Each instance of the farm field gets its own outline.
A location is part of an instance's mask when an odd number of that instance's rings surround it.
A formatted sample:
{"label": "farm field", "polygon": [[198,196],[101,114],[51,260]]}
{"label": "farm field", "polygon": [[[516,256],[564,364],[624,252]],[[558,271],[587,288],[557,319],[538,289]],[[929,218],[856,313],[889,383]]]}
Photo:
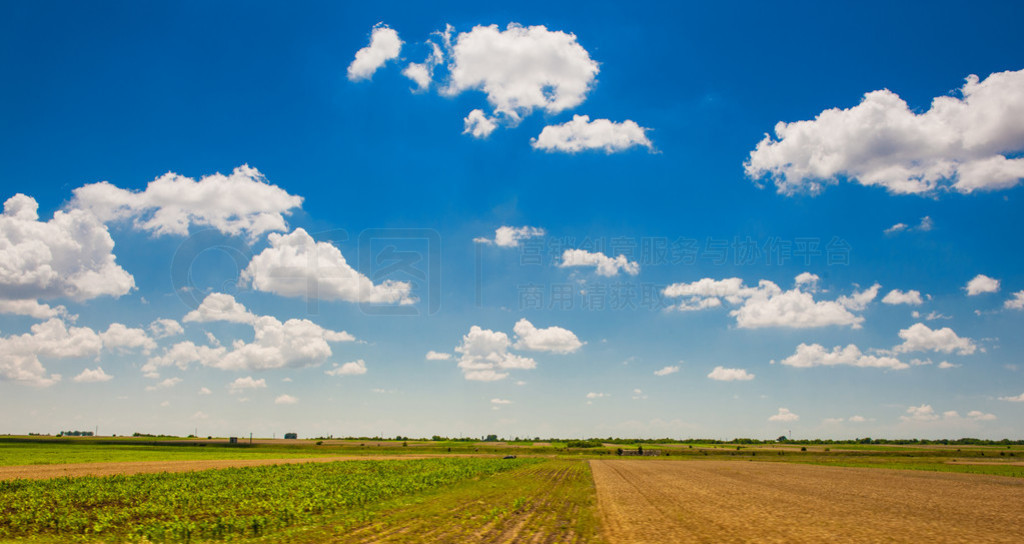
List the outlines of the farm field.
{"label": "farm field", "polygon": [[654,457],[617,457],[616,449],[636,452],[636,445],[610,444],[576,448],[573,442],[526,443],[369,440],[261,440],[229,447],[224,440],[32,439],[0,437],[0,541],[29,539],[41,542],[198,542],[226,540],[252,542],[571,542],[756,541],[891,540],[903,534],[934,541],[1004,542],[1004,530],[1024,530],[1024,515],[1008,505],[1024,504],[1024,450],[1019,445],[932,446],[670,443],[643,446]]}
{"label": "farm field", "polygon": [[816,466],[776,463],[711,461],[702,463],[634,460],[591,460],[603,528],[609,542],[943,542],[1018,542],[1024,531],[1024,480],[973,475]]}

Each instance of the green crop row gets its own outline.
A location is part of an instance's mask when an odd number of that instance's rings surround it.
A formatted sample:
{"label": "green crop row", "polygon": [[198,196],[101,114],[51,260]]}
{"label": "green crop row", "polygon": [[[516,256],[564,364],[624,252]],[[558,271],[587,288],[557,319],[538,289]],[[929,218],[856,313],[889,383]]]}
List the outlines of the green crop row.
{"label": "green crop row", "polygon": [[318,522],[327,518],[358,520],[366,516],[374,503],[533,463],[530,459],[449,458],[445,459],[357,461],[264,466],[185,473],[142,474],[129,476],[64,478],[49,480],[20,480],[0,482],[0,537],[51,536],[61,539],[178,541],[215,540],[257,536],[289,526]]}

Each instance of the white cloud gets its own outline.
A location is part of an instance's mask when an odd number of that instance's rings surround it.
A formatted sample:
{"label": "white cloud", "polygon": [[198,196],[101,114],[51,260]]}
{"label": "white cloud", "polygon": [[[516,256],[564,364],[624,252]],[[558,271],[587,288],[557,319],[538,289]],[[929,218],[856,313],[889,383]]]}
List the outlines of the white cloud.
{"label": "white cloud", "polygon": [[602,392],[589,392],[586,396],[587,399],[594,399],[607,397],[611,395],[609,395]]}
{"label": "white cloud", "polygon": [[183,341],[165,349],[162,355],[151,357],[141,368],[144,375],[149,378],[158,378],[160,369],[165,367],[174,366],[183,370],[193,363],[197,363],[207,366],[212,366],[222,359],[227,350],[221,347],[212,348],[207,346],[199,346],[190,341]]}
{"label": "white cloud", "polygon": [[934,223],[930,216],[925,216],[921,218],[919,225],[916,228],[917,230],[925,232],[931,231],[934,227]]}
{"label": "white cloud", "polygon": [[905,292],[895,289],[888,292],[882,300],[882,303],[893,305],[903,304],[912,305],[919,305],[923,304],[923,299],[920,292],[916,290],[909,290]]}
{"label": "white cloud", "polygon": [[908,229],[908,225],[904,223],[897,223],[884,230],[884,234],[890,235],[907,230]]}
{"label": "white cloud", "polygon": [[0,337],[0,381],[14,381],[41,387],[49,386],[60,380],[61,376],[57,373],[49,375],[39,359],[64,359],[99,355],[103,345],[102,338],[91,329],[86,327],[69,327],[61,320],[55,318],[32,325],[29,333],[4,337]]}
{"label": "white cloud", "polygon": [[106,227],[92,214],[82,210],[57,211],[49,221],[39,222],[37,201],[23,194],[16,194],[4,202],[4,210],[0,218],[0,299],[6,300],[2,307],[9,313],[31,315],[38,318],[54,317],[60,314],[60,310],[32,302],[33,299],[67,297],[82,301],[102,296],[122,296],[135,288],[134,278],[117,264],[113,253],[114,243]]}
{"label": "white cloud", "polygon": [[971,339],[959,337],[951,328],[932,329],[922,323],[917,323],[908,328],[899,331],[899,337],[905,341],[893,349],[897,352],[928,351],[937,351],[945,353],[950,353],[954,351],[962,355],[969,355],[975,352],[976,346]]}
{"label": "white cloud", "polygon": [[274,399],[276,400],[273,402],[277,405],[290,405],[298,403],[298,399],[297,398],[287,394],[283,394]]}
{"label": "white cloud", "polygon": [[440,47],[435,43],[431,42],[427,42],[431,49],[430,53],[423,63],[409,63],[406,68],[401,73],[418,85],[416,91],[422,92],[428,90],[432,81],[434,68],[444,61],[444,56]]}
{"label": "white cloud", "polygon": [[1000,287],[1000,280],[992,278],[982,274],[980,274],[972,278],[964,288],[969,296],[979,295],[985,293],[994,293],[999,291]]}
{"label": "white cloud", "polygon": [[1003,401],[1012,402],[1020,402],[1024,403],[1024,392],[1019,395],[1015,396],[1007,396],[999,397],[999,400]]}
{"label": "white cloud", "polygon": [[799,420],[799,416],[788,409],[780,407],[777,413],[769,417],[768,420],[774,422],[794,422]]}
{"label": "white cloud", "polygon": [[864,355],[856,345],[850,344],[845,347],[836,346],[830,351],[819,344],[809,344],[801,343],[794,354],[781,361],[782,365],[804,368],[820,366],[852,366],[866,368],[884,368],[898,370],[909,368],[909,365],[893,357],[885,356]]}
{"label": "white cloud", "polygon": [[947,361],[941,361],[937,366],[937,368],[942,369],[948,369],[960,367],[961,365],[958,364],[954,364]]}
{"label": "white cloud", "polygon": [[230,294],[218,293],[211,293],[205,297],[199,307],[187,313],[183,319],[184,322],[208,322],[221,321],[252,324],[256,317],[252,314]]}
{"label": "white cloud", "polygon": [[659,376],[664,376],[679,372],[680,368],[678,365],[668,365],[658,370],[654,371],[654,375]]}
{"label": "white cloud", "polygon": [[607,153],[621,152],[636,146],[641,146],[653,151],[653,146],[646,134],[647,128],[641,127],[634,121],[613,122],[607,119],[595,119],[591,121],[588,115],[574,115],[572,120],[562,124],[545,126],[538,137],[531,140],[532,148],[541,150],[574,153],[589,150],[602,150]]}
{"label": "white cloud", "polygon": [[848,418],[849,423],[850,422],[857,423],[865,422],[868,420],[864,417],[859,415],[855,415]]}
{"label": "white cloud", "polygon": [[155,385],[145,387],[146,391],[156,391],[156,390],[172,388],[182,381],[182,379],[177,377],[171,377],[173,378],[168,378],[160,382]]}
{"label": "white cloud", "polygon": [[614,258],[609,257],[601,253],[594,253],[581,249],[567,249],[563,253],[559,267],[563,268],[570,267],[595,267],[597,275],[609,277],[617,275],[620,271],[633,276],[639,274],[639,264],[634,261],[629,261],[625,256],[621,254]]}
{"label": "white cloud", "polygon": [[577,106],[583,102],[599,70],[598,65],[578,42],[575,35],[559,31],[550,31],[544,26],[525,27],[512,23],[503,32],[495,25],[474,27],[471,31],[458,34],[451,49],[450,79],[444,93],[452,95],[468,90],[480,90],[485,93],[495,116],[513,125],[536,109],[542,109],[551,115]]}
{"label": "white cloud", "polygon": [[98,367],[94,370],[86,368],[80,374],[73,378],[73,381],[80,383],[94,383],[110,381],[113,377],[113,376],[106,374],[102,367]]}
{"label": "white cloud", "polygon": [[520,241],[531,238],[544,236],[546,233],[544,229],[536,227],[526,226],[518,227],[502,226],[495,230],[495,237],[493,240],[482,237],[474,238],[475,243],[493,244],[502,247],[517,247]]}
{"label": "white cloud", "polygon": [[264,389],[267,387],[265,379],[255,379],[250,376],[238,378],[232,382],[227,386],[230,394],[235,394],[249,390]]}
{"label": "white cloud", "polygon": [[865,309],[868,304],[876,298],[881,286],[876,283],[869,288],[861,291],[856,291],[848,296],[840,296],[836,301],[844,307],[856,311],[861,311]]}
{"label": "white cloud", "polygon": [[877,284],[866,290],[841,297],[834,301],[815,301],[812,291],[817,289],[816,282],[811,282],[810,277],[801,274],[795,288],[785,292],[771,281],[761,280],[756,288],[745,286],[740,278],[729,278],[721,280],[706,278],[690,283],[678,283],[670,285],[662,291],[666,297],[684,299],[671,309],[682,311],[691,311],[722,306],[722,300],[741,307],[730,311],[740,328],[782,327],[797,328],[809,328],[836,325],[860,328],[864,318],[854,314],[849,310],[862,310],[877,294],[879,288]]}
{"label": "white cloud", "polygon": [[899,417],[901,420],[907,422],[927,422],[936,421],[942,419],[948,421],[961,421],[965,420],[974,421],[992,421],[998,419],[995,415],[986,413],[976,410],[969,411],[966,417],[961,417],[958,412],[954,410],[950,410],[943,412],[941,416],[928,404],[923,404],[920,406],[912,406],[907,409],[907,415]]}
{"label": "white cloud", "polygon": [[747,381],[755,379],[755,375],[748,373],[745,369],[729,368],[725,368],[721,366],[717,366],[706,376],[710,379],[720,381]]}
{"label": "white cloud", "polygon": [[150,324],[149,329],[154,338],[164,338],[179,335],[184,333],[183,327],[176,321],[172,319],[161,318],[154,321]]}
{"label": "white cloud", "polygon": [[813,121],[781,122],[775,126],[775,139],[766,135],[744,164],[747,175],[755,179],[770,176],[781,194],[791,194],[801,191],[817,193],[825,186],[846,178],[864,185],[878,185],[893,193],[931,193],[941,189],[968,193],[978,190],[998,190],[1016,186],[1024,175],[1024,158],[1010,158],[1024,149],[1024,127],[1017,120],[1024,118],[1024,70],[995,73],[982,80],[971,74],[961,90],[962,97],[942,96],[935,98],[928,112],[917,114],[896,94],[886,89],[867,93],[859,105],[843,110],[836,108],[823,111]]}
{"label": "white cloud", "polygon": [[506,399],[494,398],[493,397],[490,402],[495,405],[507,405],[512,404],[512,401]]}
{"label": "white cloud", "polygon": [[37,319],[44,319],[67,316],[67,312],[66,307],[62,305],[54,307],[41,303],[36,300],[32,299],[8,300],[0,299],[0,314],[8,314],[28,316]]}
{"label": "white cloud", "polygon": [[1008,300],[1004,302],[1004,308],[1009,309],[1014,309],[1019,310],[1024,309],[1024,290],[1013,293],[1013,298]]}
{"label": "white cloud", "polygon": [[358,375],[362,375],[367,373],[366,365],[364,360],[358,358],[358,360],[345,363],[325,372],[325,374],[333,376]]}
{"label": "white cloud", "polygon": [[794,277],[794,284],[798,287],[802,287],[806,286],[809,291],[815,291],[821,278],[817,275],[809,272],[804,272]]}
{"label": "white cloud", "polygon": [[464,119],[464,129],[463,134],[469,134],[476,138],[487,138],[498,126],[497,121],[493,118],[488,118],[482,109],[473,109]]}
{"label": "white cloud", "polygon": [[460,353],[458,365],[467,380],[484,381],[495,381],[503,379],[509,375],[507,371],[513,369],[532,369],[536,367],[536,363],[533,359],[510,353],[511,342],[505,333],[482,328],[474,324],[468,334],[463,336],[462,343],[455,348],[455,352]]}
{"label": "white cloud", "polygon": [[530,322],[524,318],[516,323],[513,329],[517,337],[517,341],[514,347],[521,350],[553,352],[563,354],[572,353],[578,350],[583,344],[571,330],[555,326],[539,329]]}
{"label": "white cloud", "polygon": [[131,328],[119,323],[112,323],[105,332],[99,334],[105,348],[111,350],[126,351],[136,349],[140,349],[142,353],[147,354],[158,346],[156,342],[148,336],[144,330],[139,328]]}
{"label": "white cloud", "polygon": [[350,81],[368,80],[381,67],[388,61],[399,56],[403,43],[397,32],[382,23],[378,23],[372,31],[369,45],[357,51],[354,59],[348,67],[347,76]]}
{"label": "white cloud", "polygon": [[437,361],[451,360],[451,353],[442,353],[431,350],[426,353],[426,360]]}
{"label": "white cloud", "polygon": [[198,394],[203,395],[208,395],[212,394],[212,392],[209,388],[205,387],[201,387],[198,393]]}
{"label": "white cloud", "polygon": [[271,316],[260,316],[253,321],[254,341],[248,344],[237,339],[233,344],[233,349],[218,360],[209,364],[215,367],[228,370],[257,370],[283,368],[299,368],[319,365],[328,359],[333,353],[329,343],[354,341],[354,337],[346,332],[325,329],[306,319],[292,319],[282,322]]}
{"label": "white cloud", "polygon": [[377,285],[350,266],[338,248],[326,242],[317,242],[302,228],[285,235],[274,233],[268,237],[270,246],[254,257],[241,275],[241,280],[257,290],[290,297],[309,297],[328,300],[343,300],[351,302],[412,304],[416,300],[410,297],[411,285],[407,282],[386,280]]}
{"label": "white cloud", "polygon": [[245,235],[252,240],[264,232],[287,230],[287,224],[283,217],[302,204],[302,198],[289,194],[279,187],[269,184],[264,176],[256,169],[244,165],[236,168],[228,177],[219,173],[204,177],[198,181],[170,172],[149,183],[144,191],[132,191],[119,188],[107,182],[94,183],[75,189],[71,207],[90,211],[105,222],[133,219],[133,228],[152,232],[156,235],[187,235],[190,226],[210,226],[227,235]]}

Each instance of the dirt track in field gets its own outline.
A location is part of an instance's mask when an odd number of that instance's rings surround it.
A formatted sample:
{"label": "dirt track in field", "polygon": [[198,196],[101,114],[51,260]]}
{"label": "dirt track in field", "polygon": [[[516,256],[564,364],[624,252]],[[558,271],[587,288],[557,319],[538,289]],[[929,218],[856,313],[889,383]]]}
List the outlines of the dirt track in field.
{"label": "dirt track in field", "polygon": [[306,463],[326,463],[340,461],[398,459],[421,459],[435,457],[442,457],[442,455],[378,455],[374,456],[359,456],[269,459],[203,460],[161,461],[93,463],[0,466],[0,480],[25,479],[47,479],[63,477],[126,475],[142,473],[181,472],[266,465]]}
{"label": "dirt track in field", "polygon": [[1024,531],[1024,480],[995,476],[917,471],[831,467],[777,463],[710,461],[598,460],[590,461],[598,496],[598,505],[606,538],[611,543],[716,542],[969,542],[974,543],[1019,542]]}

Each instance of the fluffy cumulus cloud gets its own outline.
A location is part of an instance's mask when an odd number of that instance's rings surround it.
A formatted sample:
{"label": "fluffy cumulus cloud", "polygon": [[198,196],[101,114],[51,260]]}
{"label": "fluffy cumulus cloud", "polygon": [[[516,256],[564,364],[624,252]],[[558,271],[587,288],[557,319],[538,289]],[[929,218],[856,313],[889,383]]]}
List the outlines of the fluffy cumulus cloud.
{"label": "fluffy cumulus cloud", "polygon": [[905,292],[895,289],[885,295],[882,300],[882,303],[886,304],[895,305],[904,304],[917,306],[923,304],[923,299],[921,293],[916,290],[909,290]]}
{"label": "fluffy cumulus cloud", "polygon": [[799,416],[788,409],[783,407],[779,407],[778,412],[767,419],[772,422],[778,422],[787,423],[794,422],[799,420]]}
{"label": "fluffy cumulus cloud", "polygon": [[79,374],[73,378],[73,381],[80,383],[97,383],[109,381],[113,379],[113,377],[105,372],[99,365],[96,369],[85,369]]}
{"label": "fluffy cumulus cloud", "polygon": [[877,356],[864,354],[857,346],[850,344],[845,347],[836,346],[831,351],[818,344],[809,344],[801,343],[797,348],[795,353],[781,361],[782,365],[804,368],[820,366],[850,366],[866,368],[883,368],[897,370],[907,369],[911,366],[894,357],[886,356]]}
{"label": "fluffy cumulus cloud", "polygon": [[302,204],[302,198],[271,184],[257,169],[244,165],[237,168],[229,175],[215,174],[196,180],[173,173],[168,173],[150,182],[143,191],[133,191],[119,188],[107,182],[94,183],[75,189],[71,207],[86,210],[105,222],[132,220],[134,228],[160,235],[187,235],[191,226],[212,227],[227,235],[244,235],[252,239],[266,232],[287,230],[287,225],[284,216]]}
{"label": "fluffy cumulus cloud", "polygon": [[427,43],[431,51],[423,63],[409,63],[401,73],[414,82],[417,86],[416,91],[423,92],[430,88],[432,82],[434,69],[439,65],[444,62],[444,55],[440,46],[432,41]]}
{"label": "fluffy cumulus cloud", "polygon": [[0,314],[8,314],[28,316],[39,320],[57,317],[67,317],[67,308],[61,305],[53,307],[33,299],[8,300],[0,299]]}
{"label": "fluffy cumulus cloud", "polygon": [[335,365],[335,367],[324,372],[328,375],[335,376],[341,376],[362,375],[367,373],[367,369],[365,361],[361,359],[355,361],[347,362],[341,365]]}
{"label": "fluffy cumulus cloud", "polygon": [[571,330],[556,326],[540,329],[524,318],[519,320],[514,326],[514,331],[517,340],[514,347],[521,350],[553,352],[563,354],[572,353],[580,349],[583,344]]}
{"label": "fluffy cumulus cloud", "polygon": [[497,398],[493,398],[490,402],[494,405],[508,405],[514,403],[510,400]]}
{"label": "fluffy cumulus cloud", "polygon": [[792,290],[783,290],[771,281],[761,280],[756,287],[746,286],[740,278],[729,278],[721,280],[706,278],[689,283],[678,283],[670,285],[663,290],[665,297],[683,299],[671,308],[680,311],[694,311],[720,307],[725,302],[738,307],[730,311],[740,328],[786,327],[793,328],[810,328],[834,325],[860,328],[864,319],[851,311],[861,311],[875,298],[880,287],[876,284],[870,288],[831,300],[815,300],[816,279],[801,274]]}
{"label": "fluffy cumulus cloud", "polygon": [[934,227],[934,223],[930,216],[925,216],[921,218],[920,222],[917,226],[913,227],[910,226],[905,223],[897,223],[884,230],[884,234],[889,235],[894,235],[906,231],[919,231],[924,232],[931,231]]}
{"label": "fluffy cumulus cloud", "polygon": [[969,296],[973,296],[988,293],[995,293],[999,291],[1000,287],[1000,280],[992,278],[983,274],[979,274],[970,280],[964,288]]}
{"label": "fluffy cumulus cloud", "polygon": [[113,253],[114,243],[105,225],[91,213],[76,209],[56,212],[49,221],[39,221],[37,201],[23,194],[16,194],[4,202],[4,210],[0,218],[0,300],[6,301],[0,305],[0,310],[41,318],[54,317],[60,314],[60,310],[36,303],[36,299],[67,297],[82,301],[102,296],[120,297],[135,288],[134,278],[117,264]]}
{"label": "fluffy cumulus cloud", "polygon": [[61,320],[55,318],[32,325],[28,333],[0,338],[0,380],[17,382],[37,386],[50,386],[61,379],[60,374],[48,374],[40,359],[69,359],[99,355],[103,345],[100,335],[88,327],[69,327]]}
{"label": "fluffy cumulus cloud", "polygon": [[946,421],[958,422],[983,421],[992,421],[998,419],[995,415],[977,410],[971,410],[965,416],[961,416],[957,411],[953,410],[944,411],[940,416],[930,404],[923,404],[919,406],[911,406],[907,408],[906,415],[900,416],[900,419],[905,422],[932,422],[941,420]]}
{"label": "fluffy cumulus cloud", "polygon": [[646,135],[647,128],[642,127],[632,120],[626,120],[622,122],[614,122],[607,119],[595,119],[591,121],[588,115],[575,115],[572,120],[562,124],[545,126],[538,137],[531,140],[532,148],[546,151],[574,153],[590,150],[601,150],[607,153],[621,152],[634,147],[645,147],[650,151],[654,147]]}
{"label": "fluffy cumulus cloud", "polygon": [[934,330],[922,323],[917,323],[908,328],[899,331],[899,337],[905,341],[893,349],[897,352],[932,351],[947,353],[955,352],[962,355],[969,355],[974,353],[977,348],[973,341],[969,338],[959,337],[949,326]]}
{"label": "fluffy cumulus cloud", "polygon": [[536,367],[536,360],[509,352],[512,344],[507,334],[503,332],[486,329],[473,325],[468,334],[463,336],[462,343],[455,347],[455,352],[459,354],[458,365],[467,380],[476,381],[496,381],[508,377],[510,369],[532,369]]}
{"label": "fluffy cumulus cloud", "polygon": [[1009,309],[1014,309],[1019,310],[1024,309],[1024,290],[1013,293],[1013,298],[1005,301],[1004,304],[1004,308]]}
{"label": "fluffy cumulus cloud", "polygon": [[154,320],[149,326],[150,332],[154,338],[163,338],[180,335],[184,333],[184,329],[176,320],[165,318]]}
{"label": "fluffy cumulus cloud", "polygon": [[526,226],[518,227],[502,226],[496,229],[494,239],[479,237],[474,239],[474,243],[491,244],[501,247],[517,247],[522,240],[544,236],[547,232],[543,229],[538,227]]}
{"label": "fluffy cumulus cloud", "polygon": [[298,403],[298,399],[296,397],[286,394],[284,394],[277,397],[274,402],[277,405],[292,405]]}
{"label": "fluffy cumulus cloud", "polygon": [[230,295],[221,293],[212,293],[201,303],[199,308],[188,314],[185,321],[218,321],[241,322],[250,325],[254,331],[254,340],[248,343],[237,339],[230,348],[198,346],[189,341],[177,343],[160,355],[152,358],[142,368],[143,372],[152,377],[158,374],[160,368],[174,365],[183,370],[193,363],[229,370],[258,370],[284,368],[299,368],[320,365],[332,355],[331,343],[355,341],[355,337],[344,331],[336,331],[325,329],[307,319],[290,319],[283,322],[272,316],[260,316],[251,313]]}
{"label": "fluffy cumulus cloud", "polygon": [[350,266],[338,248],[326,242],[317,242],[303,229],[299,228],[288,234],[272,233],[268,238],[270,246],[254,257],[241,275],[242,281],[251,285],[254,289],[289,297],[309,297],[318,299],[380,304],[411,304],[416,301],[411,296],[411,285],[407,282],[388,280],[375,284],[367,277]]}
{"label": "fluffy cumulus cloud", "polygon": [[426,360],[433,361],[445,361],[451,359],[451,353],[437,352],[430,349],[425,356]]}
{"label": "fluffy cumulus cloud", "polygon": [[756,147],[745,164],[746,174],[755,179],[770,176],[780,193],[819,192],[826,185],[845,179],[869,186],[880,186],[896,194],[928,194],[940,189],[968,193],[981,190],[999,190],[1016,186],[1024,176],[1024,159],[1018,156],[1024,149],[1024,126],[1019,121],[1024,115],[1024,74],[1024,70],[995,73],[982,80],[974,75],[968,76],[959,96],[940,96],[934,99],[928,112],[916,113],[896,93],[886,90],[870,91],[856,107],[823,111],[813,120],[777,123],[774,137],[766,136]]}
{"label": "fluffy cumulus cloud", "polygon": [[999,400],[1010,402],[1015,402],[1024,403],[1024,392],[1019,395],[1013,396],[1005,396],[999,397]]}
{"label": "fluffy cumulus cloud", "polygon": [[104,347],[111,350],[123,351],[139,350],[146,354],[156,348],[156,343],[143,329],[137,328],[131,328],[119,323],[113,323],[108,327],[107,331],[99,334]]}
{"label": "fluffy cumulus cloud", "polygon": [[372,30],[369,45],[357,51],[354,59],[348,67],[347,76],[350,81],[369,80],[374,73],[388,61],[397,58],[400,54],[403,43],[396,31],[379,22]]}
{"label": "fluffy cumulus cloud", "polygon": [[228,386],[229,393],[236,394],[251,390],[263,389],[267,388],[266,381],[265,379],[255,379],[250,376],[238,378],[229,384]]}
{"label": "fluffy cumulus cloud", "polygon": [[473,109],[464,119],[464,134],[469,134],[477,138],[487,138],[492,132],[498,128],[498,122],[493,118],[488,117],[482,109]]}
{"label": "fluffy cumulus cloud", "polygon": [[639,273],[639,264],[634,261],[629,261],[625,256],[621,254],[614,258],[609,257],[601,253],[596,253],[581,249],[568,249],[564,251],[558,266],[563,268],[570,267],[594,267],[598,275],[609,277],[617,275],[620,271],[626,274],[634,276]]}
{"label": "fluffy cumulus cloud", "polygon": [[721,366],[717,366],[706,376],[711,379],[718,381],[747,381],[755,379],[755,375],[747,372],[745,369],[729,368],[725,368]]}
{"label": "fluffy cumulus cloud", "polygon": [[252,323],[255,318],[248,310],[231,295],[222,293],[211,293],[203,300],[198,308],[187,313],[183,319],[184,322],[207,322],[222,321],[240,323]]}
{"label": "fluffy cumulus cloud", "polygon": [[150,392],[159,390],[172,388],[183,381],[181,378],[175,377],[171,377],[173,378],[168,378],[154,385],[146,387],[145,390]]}
{"label": "fluffy cumulus cloud", "polygon": [[495,115],[513,125],[537,108],[552,114],[576,107],[583,102],[599,71],[598,65],[578,42],[574,34],[549,30],[543,26],[524,27],[511,22],[503,31],[496,25],[474,27],[468,32],[458,33],[452,45],[448,84],[444,92],[453,95],[468,90],[479,90],[485,93]]}
{"label": "fluffy cumulus cloud", "polygon": [[665,376],[679,372],[680,368],[678,365],[668,365],[653,372],[654,375],[659,376]]}

